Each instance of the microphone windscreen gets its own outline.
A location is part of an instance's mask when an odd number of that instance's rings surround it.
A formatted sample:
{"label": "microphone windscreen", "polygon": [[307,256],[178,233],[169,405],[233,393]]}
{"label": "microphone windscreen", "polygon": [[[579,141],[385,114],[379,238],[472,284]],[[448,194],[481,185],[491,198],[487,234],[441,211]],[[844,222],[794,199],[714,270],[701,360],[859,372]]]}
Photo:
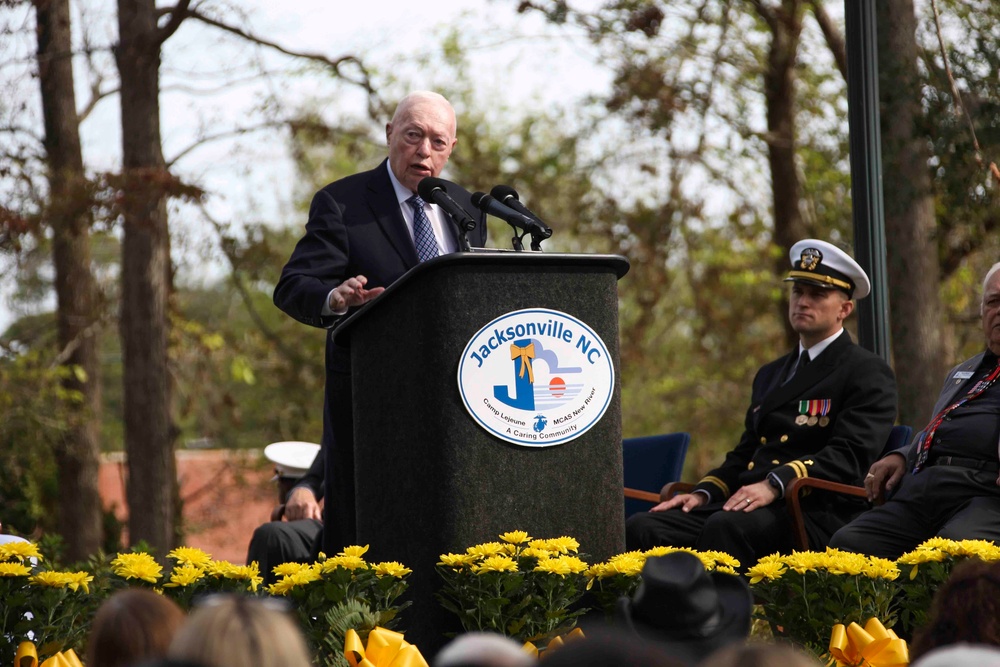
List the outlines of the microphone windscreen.
{"label": "microphone windscreen", "polygon": [[423,200],[428,201],[433,201],[432,193],[437,189],[446,190],[444,180],[436,177],[426,177],[418,183],[418,193]]}
{"label": "microphone windscreen", "polygon": [[498,200],[502,202],[506,200],[509,197],[513,197],[515,200],[519,200],[518,194],[515,189],[510,186],[504,185],[496,185],[491,190],[491,195]]}

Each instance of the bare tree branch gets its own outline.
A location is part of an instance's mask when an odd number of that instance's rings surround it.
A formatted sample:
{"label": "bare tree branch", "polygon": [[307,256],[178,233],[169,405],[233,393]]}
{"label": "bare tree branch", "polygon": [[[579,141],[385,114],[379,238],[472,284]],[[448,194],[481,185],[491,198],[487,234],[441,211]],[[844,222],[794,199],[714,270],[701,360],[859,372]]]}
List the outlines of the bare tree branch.
{"label": "bare tree branch", "polygon": [[[205,15],[194,8],[188,8],[185,15],[256,44],[270,48],[287,55],[312,61],[330,67],[336,76],[364,89],[372,101],[376,98],[376,92],[372,84],[367,70],[359,58],[349,55],[334,59],[319,53],[301,52],[288,49],[281,45],[249,32],[239,27],[230,25]],[[343,73],[342,68],[346,65],[352,65],[360,71],[360,77],[353,77]]]}
{"label": "bare tree branch", "polygon": [[819,0],[810,0],[809,4],[816,20],[832,53],[838,69],[846,82],[848,76],[846,46],[844,37]]}
{"label": "bare tree branch", "polygon": [[196,141],[181,150],[166,162],[168,170],[178,161],[193,151],[212,142],[253,133],[266,129],[270,129],[283,127],[286,123],[274,121],[269,121],[250,126],[236,128],[215,133],[201,137]]}
{"label": "bare tree branch", "polygon": [[171,36],[176,32],[182,22],[189,14],[190,0],[179,0],[177,4],[171,8],[166,8],[166,13],[169,17],[168,23],[158,30],[157,37],[157,41],[161,45]]}

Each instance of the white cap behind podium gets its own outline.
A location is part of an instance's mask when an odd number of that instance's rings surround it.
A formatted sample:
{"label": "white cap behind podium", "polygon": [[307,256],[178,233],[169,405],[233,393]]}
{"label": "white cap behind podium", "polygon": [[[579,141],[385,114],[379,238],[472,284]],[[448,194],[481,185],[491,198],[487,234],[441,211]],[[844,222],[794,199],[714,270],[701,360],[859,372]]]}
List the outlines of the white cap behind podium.
{"label": "white cap behind podium", "polygon": [[297,441],[286,441],[269,444],[264,450],[264,454],[267,459],[275,464],[276,472],[280,477],[295,478],[302,478],[308,471],[320,449],[320,445],[312,443]]}

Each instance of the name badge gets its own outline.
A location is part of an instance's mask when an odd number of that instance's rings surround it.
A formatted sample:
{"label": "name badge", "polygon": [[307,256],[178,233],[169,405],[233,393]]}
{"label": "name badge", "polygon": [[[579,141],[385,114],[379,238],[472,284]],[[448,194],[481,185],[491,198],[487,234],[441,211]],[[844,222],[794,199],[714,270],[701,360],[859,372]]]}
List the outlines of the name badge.
{"label": "name badge", "polygon": [[956,373],[952,376],[956,379],[964,380],[972,377],[974,373],[970,371],[961,371]]}

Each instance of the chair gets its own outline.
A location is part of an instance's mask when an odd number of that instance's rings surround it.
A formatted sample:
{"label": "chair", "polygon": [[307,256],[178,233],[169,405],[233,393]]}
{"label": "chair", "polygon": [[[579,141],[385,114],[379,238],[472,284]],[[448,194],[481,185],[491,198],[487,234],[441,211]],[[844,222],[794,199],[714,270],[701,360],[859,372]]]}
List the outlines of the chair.
{"label": "chair", "polygon": [[[865,488],[811,477],[793,479],[785,490],[785,500],[792,525],[794,542],[798,550],[808,550],[809,546],[800,499],[814,488],[860,497],[866,497]],[[893,427],[880,456],[905,446],[909,441],[912,431],[911,426],[899,425]],[[660,494],[660,499],[665,500],[680,493],[687,493],[694,489],[694,484],[682,482],[674,482],[664,486]]]}
{"label": "chair", "polygon": [[[808,493],[807,489],[816,488],[841,494],[865,498],[867,494],[864,487],[838,483],[814,478],[797,478],[790,483],[786,489],[785,498],[792,524],[796,548],[803,550],[809,549],[803,514],[800,504],[802,497]],[[893,427],[879,458],[908,444],[912,433],[912,427],[904,425],[898,425]]]}
{"label": "chair", "polygon": [[637,512],[649,509],[650,505],[660,502],[660,491],[666,483],[680,479],[686,454],[690,441],[690,434],[685,432],[663,434],[624,439],[622,444],[623,448],[623,474],[626,517]]}

